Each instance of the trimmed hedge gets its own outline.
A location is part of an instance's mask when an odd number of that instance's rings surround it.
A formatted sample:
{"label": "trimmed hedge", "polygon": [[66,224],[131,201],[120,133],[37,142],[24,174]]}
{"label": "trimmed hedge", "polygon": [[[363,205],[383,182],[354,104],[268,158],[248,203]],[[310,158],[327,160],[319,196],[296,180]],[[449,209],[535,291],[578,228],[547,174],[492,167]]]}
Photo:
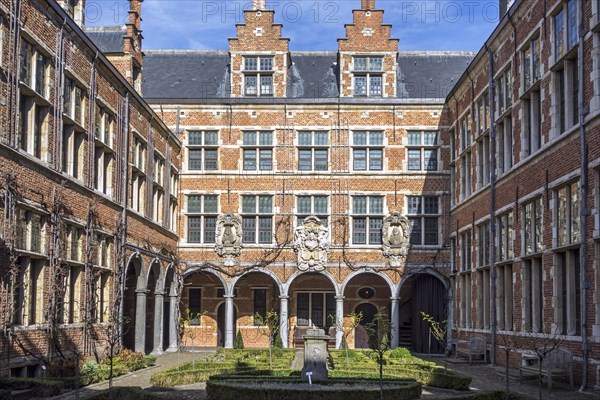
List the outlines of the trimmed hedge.
{"label": "trimmed hedge", "polygon": [[59,394],[63,386],[61,381],[52,380],[40,378],[2,378],[0,381],[0,389],[4,389],[12,391],[15,390],[32,390],[35,395],[39,397],[50,397]]}
{"label": "trimmed hedge", "polygon": [[[482,391],[476,393],[461,395],[463,396],[452,397],[452,400],[507,400],[504,391]],[[516,393],[510,392],[508,400],[530,400],[530,398]]]}
{"label": "trimmed hedge", "polygon": [[[157,357],[145,355],[138,353],[128,352],[126,357],[120,357],[118,356],[113,358],[113,378],[135,371],[154,365]],[[88,361],[82,365],[80,379],[82,385],[87,385],[110,379],[110,369],[109,360],[106,360],[99,364],[94,361]]]}
{"label": "trimmed hedge", "polygon": [[[380,400],[380,389],[378,381],[374,380],[370,381],[361,380],[343,381],[334,380],[310,387],[303,381],[294,379],[280,380],[253,380],[251,385],[247,380],[237,380],[233,378],[229,380],[218,380],[210,379],[207,383],[206,390],[210,398],[222,400],[239,400],[240,392],[243,390],[245,396],[254,400]],[[418,399],[421,395],[421,385],[416,381],[403,381],[394,382],[386,381],[383,391],[386,398],[393,398],[399,400],[409,400]],[[291,386],[285,384],[298,384],[305,387]]]}

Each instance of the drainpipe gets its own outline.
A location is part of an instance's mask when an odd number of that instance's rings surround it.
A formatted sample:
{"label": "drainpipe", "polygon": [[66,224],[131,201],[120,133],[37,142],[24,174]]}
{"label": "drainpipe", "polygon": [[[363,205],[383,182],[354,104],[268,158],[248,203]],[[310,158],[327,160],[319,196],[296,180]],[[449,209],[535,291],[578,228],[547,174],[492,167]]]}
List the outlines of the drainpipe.
{"label": "drainpipe", "polygon": [[496,288],[495,283],[496,279],[495,256],[495,242],[496,238],[495,215],[495,208],[496,158],[496,135],[494,119],[495,119],[494,98],[495,89],[493,51],[486,45],[486,50],[488,54],[489,64],[488,68],[489,82],[489,95],[488,95],[490,119],[490,221],[489,225],[490,245],[489,253],[490,273],[490,317],[491,339],[491,345],[490,360],[492,365],[495,365],[496,359],[496,333],[497,329],[496,312]]}
{"label": "drainpipe", "polygon": [[[119,308],[119,320],[123,321],[123,313],[124,309],[123,305],[124,301],[124,294],[126,282],[126,273],[125,256],[127,229],[127,207],[128,181],[129,146],[129,93],[127,91],[125,101],[125,132],[124,155],[122,186],[122,197],[121,244],[121,258],[119,261],[121,270],[120,272],[121,276]],[[119,323],[119,336],[121,344],[123,339],[123,324]]]}
{"label": "drainpipe", "polygon": [[579,115],[581,178],[580,182],[581,188],[580,226],[581,234],[580,265],[581,309],[581,326],[582,346],[583,364],[582,383],[579,391],[584,392],[588,383],[588,366],[590,346],[587,330],[587,301],[586,301],[589,283],[586,278],[587,270],[587,219],[588,211],[587,204],[588,182],[588,171],[585,122],[586,111],[584,103],[585,99],[584,92],[584,44],[585,34],[583,12],[583,8],[584,4],[583,0],[579,0],[579,28],[578,61],[578,93]]}

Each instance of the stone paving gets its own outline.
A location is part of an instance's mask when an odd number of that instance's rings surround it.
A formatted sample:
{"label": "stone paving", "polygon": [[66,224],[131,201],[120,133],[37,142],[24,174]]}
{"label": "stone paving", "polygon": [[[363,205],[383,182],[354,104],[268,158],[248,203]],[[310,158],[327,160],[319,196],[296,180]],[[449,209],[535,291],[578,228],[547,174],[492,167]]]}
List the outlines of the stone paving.
{"label": "stone paving", "polygon": [[[192,353],[186,352],[180,353],[168,353],[157,357],[156,366],[133,372],[129,374],[118,377],[113,380],[113,386],[118,387],[140,387],[153,393],[161,396],[167,399],[190,400],[199,400],[207,398],[205,390],[205,383],[201,383],[176,387],[172,389],[157,388],[153,388],[150,382],[150,378],[154,373],[172,368],[183,363],[192,361],[192,357]],[[108,389],[108,382],[107,381],[87,386],[79,390],[79,399],[84,400],[88,397],[100,391]],[[72,391],[52,398],[52,400],[77,400],[77,393]],[[196,359],[207,355],[214,354],[214,351],[207,350],[193,354]]]}

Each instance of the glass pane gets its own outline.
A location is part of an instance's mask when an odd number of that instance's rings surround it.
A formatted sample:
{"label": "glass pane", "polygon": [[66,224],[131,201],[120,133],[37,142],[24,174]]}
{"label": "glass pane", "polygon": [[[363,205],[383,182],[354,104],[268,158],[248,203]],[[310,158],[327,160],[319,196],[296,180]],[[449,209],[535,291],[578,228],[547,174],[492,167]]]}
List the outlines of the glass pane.
{"label": "glass pane", "polygon": [[336,309],[336,305],[335,294],[333,293],[326,293],[326,325],[327,327],[332,326],[335,321]]}
{"label": "glass pane", "polygon": [[256,139],[257,135],[256,132],[243,132],[243,145],[256,145]]}
{"label": "glass pane", "polygon": [[353,244],[366,244],[366,218],[353,218]]}
{"label": "glass pane", "polygon": [[259,243],[272,243],[272,217],[261,217],[259,220]]}
{"label": "glass pane", "polygon": [[272,170],[272,150],[267,150],[261,149],[260,152],[260,170],[263,171],[268,170]]}
{"label": "glass pane", "polygon": [[578,29],[577,6],[577,0],[569,0],[567,7],[567,17],[568,29],[567,34],[568,48],[570,49],[574,47],[578,42]]}
{"label": "glass pane", "polygon": [[298,166],[299,170],[312,170],[312,151],[309,149],[300,149],[299,152],[299,164]]}
{"label": "glass pane", "polygon": [[356,145],[366,145],[367,143],[367,132],[365,131],[354,131],[353,134],[353,144]]}
{"label": "glass pane", "polygon": [[369,166],[370,170],[382,170],[383,165],[383,159],[382,155],[383,151],[379,149],[371,149],[369,152]]}
{"label": "glass pane", "polygon": [[257,57],[245,57],[244,60],[244,69],[248,71],[253,71],[257,70]]}
{"label": "glass pane", "polygon": [[555,60],[558,60],[564,52],[564,10],[561,9],[559,13],[554,17],[555,35],[554,39],[555,47]]}
{"label": "glass pane", "polygon": [[218,196],[216,195],[208,195],[204,197],[204,212],[207,213],[218,213]]}
{"label": "glass pane", "polygon": [[272,145],[272,132],[270,131],[261,131],[259,134],[259,145],[264,146],[268,146]]}
{"label": "glass pane", "polygon": [[380,76],[371,76],[370,79],[370,95],[373,96],[381,96],[382,94],[382,77]]}
{"label": "glass pane", "polygon": [[215,243],[216,225],[216,217],[205,217],[204,220],[204,243]]}
{"label": "glass pane", "polygon": [[298,326],[309,326],[309,293],[297,293],[297,322]]}
{"label": "glass pane", "polygon": [[355,77],[355,95],[362,96],[366,95],[367,93],[366,89],[367,85],[367,78],[364,76],[359,76]]}
{"label": "glass pane", "polygon": [[259,213],[271,213],[272,211],[272,197],[270,196],[260,196],[259,199]]}
{"label": "glass pane", "polygon": [[193,243],[200,243],[201,239],[201,217],[188,217],[188,242]]}
{"label": "glass pane", "polygon": [[421,197],[419,196],[409,196],[407,197],[408,207],[408,214],[420,214],[421,212]]}
{"label": "glass pane", "polygon": [[422,241],[421,220],[420,218],[409,218],[410,232],[410,242],[411,244],[420,245]]}
{"label": "glass pane", "polygon": [[437,170],[437,150],[424,150],[425,169],[429,171],[433,171]]}
{"label": "glass pane", "polygon": [[328,169],[328,150],[326,149],[316,149],[315,152],[315,170],[319,171],[323,171]]}
{"label": "glass pane", "polygon": [[354,162],[353,166],[354,170],[366,170],[367,154],[367,150],[365,149],[354,149],[353,152],[354,156],[353,158]]}
{"label": "glass pane", "polygon": [[373,146],[378,146],[383,145],[383,132],[381,131],[371,131],[369,134],[369,144]]}
{"label": "glass pane", "polygon": [[203,134],[205,135],[204,142],[205,145],[218,145],[218,132],[216,131],[208,131]]}
{"label": "glass pane", "polygon": [[408,150],[408,169],[411,170],[421,170],[421,164],[420,160],[421,154],[421,150],[417,149],[412,149]]}
{"label": "glass pane", "polygon": [[366,214],[367,212],[367,198],[364,196],[357,196],[353,197],[353,213],[356,214]]}
{"label": "glass pane", "polygon": [[273,68],[273,60],[271,57],[267,57],[265,58],[261,58],[260,61],[260,66],[262,71],[271,71]]}
{"label": "glass pane", "polygon": [[298,208],[297,212],[301,214],[311,214],[312,210],[311,209],[311,197],[309,196],[299,196],[297,200],[297,208]]}
{"label": "glass pane", "polygon": [[319,215],[320,214],[327,214],[327,196],[315,196],[314,199],[314,213]]}
{"label": "glass pane", "polygon": [[367,58],[365,57],[354,57],[354,70],[357,71],[366,71],[367,69]]}
{"label": "glass pane", "polygon": [[188,196],[188,212],[201,212],[201,196],[197,196],[196,195],[192,196]]}
{"label": "glass pane", "polygon": [[423,134],[423,144],[426,145],[436,145],[437,143],[438,132],[436,131],[425,131]]}
{"label": "glass pane", "polygon": [[328,145],[328,132],[320,131],[316,132],[315,133],[315,145],[317,146]]}
{"label": "glass pane", "polygon": [[425,196],[424,199],[425,210],[424,211],[425,214],[435,214],[439,213],[438,201],[438,197],[432,196]]}
{"label": "glass pane", "polygon": [[189,131],[188,136],[188,143],[191,145],[201,145],[202,143],[202,132],[200,131]]}
{"label": "glass pane", "polygon": [[383,69],[383,58],[379,57],[375,57],[377,58],[370,58],[369,66],[369,70],[372,71],[382,71]]}
{"label": "glass pane", "polygon": [[273,93],[273,81],[272,76],[268,75],[270,76],[261,76],[261,95],[272,95]]}
{"label": "glass pane", "polygon": [[438,218],[425,218],[425,245],[438,245]]}
{"label": "glass pane", "polygon": [[245,91],[246,95],[256,95],[257,93],[257,76],[250,75],[245,77]]}
{"label": "glass pane", "polygon": [[256,150],[254,149],[246,149],[243,151],[244,161],[244,170],[256,170],[257,163],[256,156]]}
{"label": "glass pane", "polygon": [[382,234],[383,218],[370,218],[369,223],[369,244],[382,244]]}
{"label": "glass pane", "polygon": [[369,209],[369,214],[383,214],[383,197],[370,197],[369,200],[370,200]]}
{"label": "glass pane", "polygon": [[578,183],[572,184],[570,189],[571,193],[571,200],[570,198],[571,206],[571,211],[570,215],[571,223],[570,230],[571,238],[570,242],[573,243],[579,242],[581,238],[580,231],[580,209],[579,190]]}
{"label": "glass pane", "polygon": [[299,136],[298,145],[303,146],[308,146],[312,145],[312,132],[302,131],[303,132],[299,132]]}
{"label": "glass pane", "polygon": [[256,212],[256,197],[254,196],[242,196],[242,213],[251,214],[257,213]]}
{"label": "glass pane", "polygon": [[408,144],[411,145],[421,145],[421,133],[423,132],[417,131],[409,131],[408,134]]}
{"label": "glass pane", "polygon": [[211,150],[207,149],[206,151],[205,149],[205,170],[216,170],[217,168],[217,150]]}
{"label": "glass pane", "polygon": [[323,293],[311,293],[311,321],[315,326],[320,327],[324,327],[324,303],[323,299],[324,295]]}
{"label": "glass pane", "polygon": [[243,243],[256,243],[256,221],[255,217],[242,217],[243,233]]}

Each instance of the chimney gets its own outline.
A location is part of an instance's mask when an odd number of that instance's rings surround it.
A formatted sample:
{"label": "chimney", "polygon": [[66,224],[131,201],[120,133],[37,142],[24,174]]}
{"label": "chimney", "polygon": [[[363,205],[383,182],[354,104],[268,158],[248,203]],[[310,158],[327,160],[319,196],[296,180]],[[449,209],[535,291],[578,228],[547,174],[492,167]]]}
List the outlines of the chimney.
{"label": "chimney", "polygon": [[374,10],[375,8],[375,0],[361,0],[361,9],[366,10]]}
{"label": "chimney", "polygon": [[253,0],[252,2],[252,6],[253,10],[265,10],[266,8],[266,0]]}

